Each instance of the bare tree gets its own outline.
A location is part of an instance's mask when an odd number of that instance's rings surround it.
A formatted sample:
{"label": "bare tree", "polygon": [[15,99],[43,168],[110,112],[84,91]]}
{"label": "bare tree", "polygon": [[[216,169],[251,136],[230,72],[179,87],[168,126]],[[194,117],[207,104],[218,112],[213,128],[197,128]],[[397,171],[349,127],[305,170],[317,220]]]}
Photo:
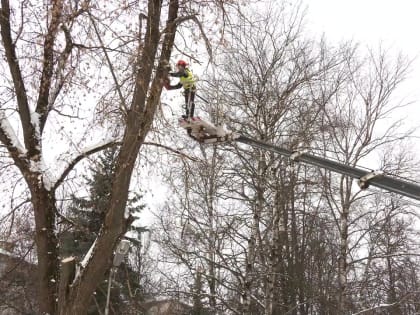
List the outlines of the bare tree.
{"label": "bare tree", "polygon": [[[404,78],[409,63],[399,55],[393,65],[383,52],[376,56],[371,51],[364,59],[355,45],[345,44],[335,50],[322,43],[318,46],[298,39],[298,28],[284,32],[266,16],[261,24],[255,23],[248,29],[246,23],[236,27],[231,39],[238,47],[229,49],[219,81],[217,76],[213,82],[223,81],[223,88],[215,86],[214,92],[208,99],[218,99],[217,119],[227,122],[231,128],[251,137],[295,149],[311,148],[319,153],[354,166],[388,143],[396,143],[407,135],[398,131],[399,121],[391,121],[383,130],[380,122],[402,106],[390,102],[395,90]],[[338,308],[342,314],[356,309],[356,295],[349,282],[349,259],[362,249],[360,240],[355,239],[359,214],[367,211],[363,204],[364,193],[354,191],[352,180],[314,169],[290,165],[280,158],[259,150],[250,150],[239,146],[235,152],[239,157],[232,168],[235,178],[231,187],[231,198],[240,199],[244,228],[237,242],[243,246],[242,277],[238,277],[236,292],[240,294],[238,313],[250,314],[254,312],[304,314],[315,312],[333,312]],[[270,32],[270,26],[281,33]],[[318,274],[312,273],[315,263]],[[324,178],[327,189],[321,186]],[[326,233],[318,229],[328,229]]]}
{"label": "bare tree", "polygon": [[[179,168],[174,168],[166,173],[170,187],[171,193],[166,205],[159,214],[159,222],[154,229],[159,231],[156,240],[164,253],[160,259],[162,265],[181,265],[181,270],[174,274],[172,278],[179,277],[190,279],[184,283],[180,283],[185,298],[189,298],[196,305],[201,305],[198,301],[202,301],[202,307],[212,314],[225,311],[228,306],[224,297],[224,293],[229,285],[229,277],[240,272],[230,262],[229,248],[233,247],[231,238],[234,233],[236,215],[230,215],[230,202],[223,198],[229,175],[223,172],[227,157],[218,147],[205,148],[201,146],[192,161],[182,160]],[[188,289],[188,285],[196,289],[192,291]],[[164,266],[163,273],[167,274]],[[171,165],[178,165],[175,161]],[[198,287],[201,293],[196,292]]]}
{"label": "bare tree", "polygon": [[[352,242],[359,252],[355,255],[353,250],[349,262],[349,268],[353,286],[361,292],[358,304],[358,313],[380,306],[381,311],[391,314],[413,314],[418,308],[416,301],[418,292],[417,277],[412,271],[418,269],[418,245],[416,241],[418,232],[415,226],[418,221],[418,215],[412,210],[412,205],[402,198],[393,194],[376,192],[372,197],[365,199],[363,210],[358,213],[359,218],[356,231],[352,234],[361,240]],[[396,149],[395,145],[387,146],[383,152],[382,161],[382,169],[388,172],[401,175],[411,173],[409,177],[414,177],[413,171],[416,163],[412,159],[409,148],[402,144],[400,148]]]}
{"label": "bare tree", "polygon": [[[328,133],[324,135],[322,146],[325,150],[325,155],[353,166],[364,162],[366,156],[390,143],[396,143],[408,135],[398,132],[399,121],[389,122],[382,132],[377,132],[382,121],[399,108],[400,104],[394,105],[390,101],[395,90],[405,77],[409,62],[400,56],[392,63],[386,53],[381,51],[376,55],[372,52],[363,60],[357,54],[358,50],[349,50],[347,56],[347,70],[343,90],[339,90],[326,107],[322,117],[322,121]],[[336,222],[340,237],[338,269],[339,296],[339,313],[345,313],[355,308],[352,302],[353,296],[348,282],[349,262],[352,249],[359,247],[352,243],[352,226],[358,221],[357,210],[352,213],[352,209],[360,209],[363,196],[362,192],[354,190],[354,181],[344,176],[339,177],[329,174],[325,179],[328,191],[325,196]]]}
{"label": "bare tree", "polygon": [[[97,285],[110,265],[114,248],[132,220],[124,215],[131,177],[139,151],[151,127],[161,92],[161,80],[165,74],[165,66],[170,58],[177,27],[184,21],[198,21],[192,7],[181,1],[173,0],[165,2],[153,0],[143,2],[95,4],[88,1],[66,1],[56,0],[36,5],[26,1],[11,3],[7,0],[2,0],[1,5],[0,27],[5,69],[1,74],[4,82],[0,115],[0,139],[14,165],[22,175],[30,192],[35,222],[35,238],[37,257],[39,306],[41,314],[84,314]],[[56,229],[58,211],[57,204],[57,193],[68,176],[83,159],[107,147],[120,145],[116,172],[112,182],[112,194],[100,234],[86,257],[76,269],[74,260],[65,259],[60,267]],[[63,130],[67,129],[66,123],[73,123],[70,133],[70,146],[74,147],[73,137],[78,133],[75,126],[79,123],[87,127],[80,138],[81,142],[97,135],[90,133],[94,128],[86,125],[80,114],[88,112],[89,94],[99,95],[102,104],[118,103],[112,113],[117,114],[123,130],[121,137],[105,141],[90,148],[79,150],[57,174],[53,174],[46,164],[46,142],[61,130],[54,124],[63,124]],[[108,81],[110,77],[114,89],[106,89],[103,83]],[[214,5],[223,9],[223,2],[216,1]],[[135,23],[131,22],[136,15]]]}
{"label": "bare tree", "polygon": [[[176,179],[175,196],[184,196],[176,202],[171,201],[166,209],[169,213],[161,218],[167,237],[163,240],[164,248],[177,257],[177,262],[189,270],[194,269],[194,262],[205,257],[199,244],[210,237],[214,230],[209,222],[215,213],[213,205],[204,197],[213,195],[208,192],[215,191],[207,182],[216,177],[219,192],[211,200],[235,200],[234,206],[230,208],[232,220],[225,218],[222,246],[216,253],[216,266],[225,272],[220,288],[225,295],[223,301],[231,312],[237,314],[276,314],[285,312],[308,314],[312,311],[334,310],[336,306],[334,284],[337,275],[331,271],[331,263],[336,265],[334,235],[327,235],[324,231],[332,227],[321,201],[322,190],[314,176],[319,176],[316,170],[289,163],[272,154],[239,146],[233,149],[222,148],[223,154],[231,159],[223,167],[223,171],[214,172],[214,163],[199,164],[199,168],[188,166],[182,176],[170,176]],[[213,100],[209,107],[216,106],[216,110],[209,110],[214,120],[227,123],[230,127],[248,136],[295,149],[304,149],[316,143],[320,137],[317,121],[326,105],[335,94],[343,81],[345,61],[341,51],[330,50],[324,45],[300,40],[301,20],[297,9],[288,18],[271,20],[270,16],[256,17],[257,21],[244,21],[232,28],[232,34],[227,32],[226,39],[232,42],[223,58],[217,61],[220,70],[211,81],[207,99]],[[185,246],[171,231],[178,231],[182,227],[188,238],[189,242]],[[182,223],[173,213],[188,214]],[[316,264],[317,275],[309,271],[313,269]]]}
{"label": "bare tree", "polygon": [[[325,45],[303,40],[301,36],[302,17],[297,9],[291,12],[283,12],[284,19],[272,19],[277,12],[260,18],[260,23],[254,23],[251,27],[245,23],[232,34],[233,41],[238,44],[238,48],[228,53],[223,71],[225,93],[219,98],[231,106],[225,108],[228,124],[240,133],[257,139],[298,150],[310,147],[318,137],[318,120],[322,109],[336,91],[342,80],[324,80],[330,77],[339,77],[345,59],[337,52],[328,50]],[[236,176],[234,191],[248,212],[249,220],[244,223],[247,227],[247,242],[241,291],[243,304],[240,313],[253,314],[255,308],[259,313],[272,314],[287,312],[305,312],[306,299],[311,295],[305,275],[308,247],[299,245],[310,241],[305,232],[314,228],[311,224],[306,226],[312,216],[311,211],[317,212],[318,207],[313,199],[320,190],[315,182],[310,180],[314,172],[304,167],[295,167],[277,156],[260,150],[240,147],[235,151],[239,158],[234,165]]]}

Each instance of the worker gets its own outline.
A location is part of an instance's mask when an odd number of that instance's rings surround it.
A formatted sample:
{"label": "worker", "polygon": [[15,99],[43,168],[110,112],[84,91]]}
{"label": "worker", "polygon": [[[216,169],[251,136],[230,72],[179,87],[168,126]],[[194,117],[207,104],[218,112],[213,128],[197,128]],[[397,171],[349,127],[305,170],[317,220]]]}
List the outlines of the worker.
{"label": "worker", "polygon": [[183,60],[179,60],[176,65],[178,72],[169,72],[169,76],[174,77],[179,77],[180,79],[179,83],[175,85],[166,84],[165,87],[169,90],[175,89],[184,88],[184,93],[186,110],[186,114],[181,117],[185,119],[192,118],[194,114],[195,105],[194,101],[196,88],[196,79],[193,74],[191,70],[188,68],[188,64]]}

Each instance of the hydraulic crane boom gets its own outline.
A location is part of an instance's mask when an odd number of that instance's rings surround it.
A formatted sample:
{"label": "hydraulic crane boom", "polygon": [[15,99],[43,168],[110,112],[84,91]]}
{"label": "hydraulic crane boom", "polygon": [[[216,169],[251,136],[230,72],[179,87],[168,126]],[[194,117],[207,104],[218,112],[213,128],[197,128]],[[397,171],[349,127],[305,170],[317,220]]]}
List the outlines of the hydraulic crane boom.
{"label": "hydraulic crane boom", "polygon": [[242,136],[238,136],[235,140],[242,143],[274,152],[287,157],[294,161],[298,161],[323,168],[344,175],[346,175],[359,180],[359,184],[360,188],[364,189],[371,185],[408,197],[415,199],[420,201],[420,185],[384,174],[380,171],[374,171],[370,172],[356,167],[354,167],[324,158],[297,151],[291,151],[269,144],[246,137]]}
{"label": "hydraulic crane boom", "polygon": [[220,126],[216,126],[197,117],[190,120],[180,120],[180,126],[187,129],[189,135],[200,143],[220,143],[230,141],[235,141],[277,153],[294,161],[297,161],[320,167],[331,171],[357,179],[360,188],[364,189],[371,185],[420,201],[420,185],[409,181],[387,175],[380,171],[368,171],[325,158],[298,151],[292,151],[270,144],[230,132],[225,130]]}

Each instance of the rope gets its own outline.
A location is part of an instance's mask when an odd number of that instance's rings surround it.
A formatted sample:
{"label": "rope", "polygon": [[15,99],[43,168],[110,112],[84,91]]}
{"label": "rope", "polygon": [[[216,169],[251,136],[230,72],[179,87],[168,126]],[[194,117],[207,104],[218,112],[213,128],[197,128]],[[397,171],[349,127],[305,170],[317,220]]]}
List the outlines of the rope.
{"label": "rope", "polygon": [[196,97],[200,98],[202,100],[208,104],[210,104],[210,102],[206,99],[202,97],[196,93]]}

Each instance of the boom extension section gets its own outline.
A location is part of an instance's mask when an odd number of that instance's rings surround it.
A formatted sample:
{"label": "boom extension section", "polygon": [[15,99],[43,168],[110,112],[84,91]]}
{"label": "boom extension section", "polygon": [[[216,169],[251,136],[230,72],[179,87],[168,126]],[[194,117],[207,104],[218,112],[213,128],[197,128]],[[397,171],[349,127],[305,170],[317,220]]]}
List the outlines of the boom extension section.
{"label": "boom extension section", "polygon": [[312,155],[304,151],[293,151],[237,134],[226,130],[220,126],[216,126],[197,117],[194,117],[187,120],[183,119],[179,121],[180,126],[187,130],[189,136],[201,143],[220,143],[230,141],[235,141],[276,153],[286,157],[295,162],[301,162],[328,170],[357,179],[360,189],[366,189],[371,185],[420,201],[420,186],[416,183],[385,174],[381,171],[370,171],[348,165],[322,157]]}

